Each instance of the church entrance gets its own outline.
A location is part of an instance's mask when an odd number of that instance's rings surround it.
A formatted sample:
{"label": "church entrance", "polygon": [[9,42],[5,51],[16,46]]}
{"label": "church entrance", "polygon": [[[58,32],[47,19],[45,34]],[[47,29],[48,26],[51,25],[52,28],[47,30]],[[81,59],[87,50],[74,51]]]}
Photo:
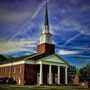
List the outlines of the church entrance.
{"label": "church entrance", "polygon": [[[48,85],[50,81],[49,78],[49,74],[47,74],[47,83]],[[52,84],[53,82],[53,74],[52,72],[51,78]]]}
{"label": "church entrance", "polygon": [[38,74],[37,72],[37,84],[39,84],[40,76],[39,72]]}
{"label": "church entrance", "polygon": [[54,76],[55,80],[55,84],[58,84],[58,74],[55,74],[55,78]]}

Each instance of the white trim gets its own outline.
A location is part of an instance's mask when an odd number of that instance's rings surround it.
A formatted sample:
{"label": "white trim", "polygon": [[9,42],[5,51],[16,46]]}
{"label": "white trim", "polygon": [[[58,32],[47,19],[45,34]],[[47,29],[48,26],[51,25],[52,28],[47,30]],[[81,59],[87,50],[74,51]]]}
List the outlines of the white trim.
{"label": "white trim", "polygon": [[50,62],[45,61],[47,62],[44,61],[40,62],[42,61],[38,61],[37,63],[36,61],[36,64],[40,64],[41,63],[47,65],[59,66],[68,67],[68,65],[64,63],[60,63]]}
{"label": "white trim", "polygon": [[15,66],[14,65],[27,64],[43,64],[50,65],[59,66],[68,67],[68,65],[64,63],[58,63],[46,61],[36,61],[36,62],[33,60],[25,60],[21,61],[18,61],[10,63],[2,64],[0,66],[1,67],[13,66],[11,65]]}
{"label": "white trim", "polygon": [[5,67],[17,65],[24,64],[35,64],[35,62],[33,61],[28,61],[22,60],[24,61],[20,61],[9,63],[4,64],[0,65],[0,67]]}
{"label": "white trim", "polygon": [[35,61],[30,60],[26,60],[25,63],[26,64],[35,64]]}
{"label": "white trim", "polygon": [[12,63],[12,65],[16,65],[23,64],[26,62],[24,61],[19,61],[21,62],[16,62]]}
{"label": "white trim", "polygon": [[11,63],[7,63],[9,64],[4,64],[0,65],[0,67],[4,67],[11,66]]}
{"label": "white trim", "polygon": [[24,61],[17,61],[19,62],[15,62],[4,64],[0,65],[0,67],[5,67],[15,65],[24,64],[26,62]]}
{"label": "white trim", "polygon": [[42,61],[36,61],[36,64],[42,64]]}

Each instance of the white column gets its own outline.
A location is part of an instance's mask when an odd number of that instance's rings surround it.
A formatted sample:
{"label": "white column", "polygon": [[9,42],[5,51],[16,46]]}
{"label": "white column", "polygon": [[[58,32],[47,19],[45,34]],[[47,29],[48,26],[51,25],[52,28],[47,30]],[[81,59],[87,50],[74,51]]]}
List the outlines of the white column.
{"label": "white column", "polygon": [[58,66],[58,84],[60,84],[60,66]]}
{"label": "white column", "polygon": [[42,64],[40,64],[40,73],[39,84],[43,84],[43,75]]}
{"label": "white column", "polygon": [[67,73],[67,67],[65,67],[65,84],[68,84]]}
{"label": "white column", "polygon": [[49,84],[52,84],[52,75],[51,64],[49,67]]}

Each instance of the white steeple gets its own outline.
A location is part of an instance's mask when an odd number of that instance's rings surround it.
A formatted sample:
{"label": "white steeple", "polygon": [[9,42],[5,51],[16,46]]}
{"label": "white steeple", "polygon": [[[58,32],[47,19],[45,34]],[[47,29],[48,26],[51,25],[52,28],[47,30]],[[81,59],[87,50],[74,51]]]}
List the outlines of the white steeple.
{"label": "white steeple", "polygon": [[49,26],[48,15],[47,2],[46,4],[45,17],[44,27],[42,32],[40,36],[40,44],[44,43],[48,43],[51,44],[52,42],[52,36],[49,31]]}

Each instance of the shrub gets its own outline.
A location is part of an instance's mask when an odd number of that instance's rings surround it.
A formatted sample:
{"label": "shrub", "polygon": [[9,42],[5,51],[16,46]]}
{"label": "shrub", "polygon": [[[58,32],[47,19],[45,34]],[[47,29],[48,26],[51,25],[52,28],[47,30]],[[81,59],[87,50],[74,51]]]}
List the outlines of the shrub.
{"label": "shrub", "polygon": [[3,77],[5,78],[0,78],[0,84],[16,84],[16,82],[17,81],[13,80],[13,78]]}
{"label": "shrub", "polygon": [[0,78],[0,84],[4,83],[3,82],[3,78]]}

